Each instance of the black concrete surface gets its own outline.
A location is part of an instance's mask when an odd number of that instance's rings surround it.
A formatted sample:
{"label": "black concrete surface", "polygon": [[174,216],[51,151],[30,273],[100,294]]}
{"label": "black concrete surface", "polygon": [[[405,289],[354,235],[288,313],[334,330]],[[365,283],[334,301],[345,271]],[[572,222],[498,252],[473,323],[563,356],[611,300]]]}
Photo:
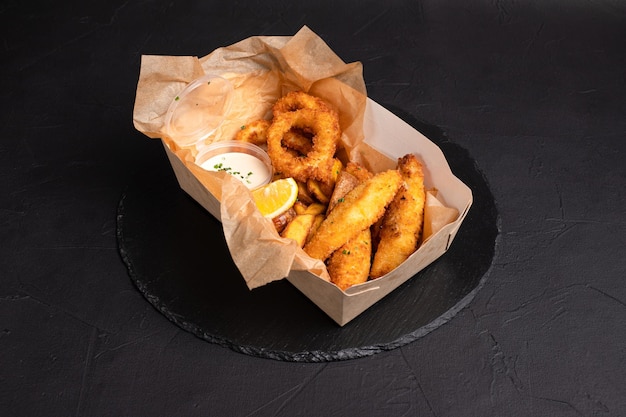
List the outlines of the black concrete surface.
{"label": "black concrete surface", "polygon": [[[0,416],[531,416],[626,416],[626,288],[625,155],[626,117],[626,4],[618,0],[580,1],[416,1],[218,2],[214,1],[82,2],[72,0],[42,4],[10,0],[0,5],[0,187]],[[437,130],[466,153],[484,179],[498,211],[498,232],[493,257],[479,292],[451,318],[423,336],[401,346],[354,359],[316,362],[287,361],[247,354],[196,336],[167,319],[134,285],[118,245],[118,208],[123,197],[147,168],[162,166],[163,147],[133,129],[132,110],[142,54],[201,55],[253,35],[292,35],[305,24],[318,34],[347,62],[361,61],[370,98]]]}

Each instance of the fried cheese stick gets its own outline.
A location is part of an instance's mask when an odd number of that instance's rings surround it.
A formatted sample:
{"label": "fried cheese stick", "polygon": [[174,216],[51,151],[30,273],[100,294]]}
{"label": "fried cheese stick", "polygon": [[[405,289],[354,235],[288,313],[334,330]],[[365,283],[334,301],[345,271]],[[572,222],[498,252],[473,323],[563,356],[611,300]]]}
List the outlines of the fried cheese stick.
{"label": "fried cheese stick", "polygon": [[312,236],[309,242],[305,245],[304,250],[309,256],[325,261],[330,255],[363,230],[369,227],[383,215],[386,207],[392,200],[402,184],[402,177],[397,169],[380,172],[370,179],[362,183],[346,194],[345,198],[328,215]]}
{"label": "fried cheese stick", "polygon": [[[365,282],[368,280],[371,263],[372,243],[372,237],[370,227],[368,227],[331,254],[327,262],[327,268],[331,281],[341,289],[344,290],[354,285]],[[364,181],[364,176],[361,180],[344,170],[340,173],[338,178],[328,206],[327,213],[331,212],[337,204],[342,204],[343,199],[347,193],[353,189],[360,183]]]}
{"label": "fried cheese stick", "polygon": [[390,204],[381,222],[381,227],[378,234],[378,242],[370,273],[370,278],[375,279],[391,271],[407,259],[416,249],[421,237],[423,222],[423,216],[425,200],[424,179],[422,165],[413,154],[408,154],[398,159],[397,170],[401,173],[404,183]]}
{"label": "fried cheese stick", "polygon": [[344,290],[354,285],[362,283],[368,280],[371,261],[371,232],[369,227],[360,232],[340,248],[332,253],[327,263],[327,269],[332,282],[340,288]]}

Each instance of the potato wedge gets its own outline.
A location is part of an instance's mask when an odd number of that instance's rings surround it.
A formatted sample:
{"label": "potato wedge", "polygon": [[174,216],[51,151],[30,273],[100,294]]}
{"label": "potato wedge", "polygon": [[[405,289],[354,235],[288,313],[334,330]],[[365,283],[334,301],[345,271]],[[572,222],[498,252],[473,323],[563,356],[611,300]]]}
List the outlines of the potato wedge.
{"label": "potato wedge", "polygon": [[296,241],[301,248],[303,247],[306,242],[313,225],[315,221],[316,215],[310,214],[301,214],[296,216],[283,230],[281,236],[285,238],[289,238]]}

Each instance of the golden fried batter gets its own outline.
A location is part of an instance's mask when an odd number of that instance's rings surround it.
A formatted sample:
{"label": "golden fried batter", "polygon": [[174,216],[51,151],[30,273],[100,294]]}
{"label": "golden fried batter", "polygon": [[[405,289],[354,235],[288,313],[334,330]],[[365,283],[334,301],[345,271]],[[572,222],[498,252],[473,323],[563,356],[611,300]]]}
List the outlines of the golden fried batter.
{"label": "golden fried batter", "polygon": [[343,199],[328,215],[304,247],[304,251],[312,257],[325,261],[330,255],[363,230],[369,227],[383,215],[386,207],[392,200],[402,184],[402,177],[398,170],[388,170],[377,174],[370,179],[360,184],[348,193]]}
{"label": "golden fried batter", "polygon": [[270,121],[263,119],[259,119],[249,123],[241,128],[237,133],[235,137],[235,140],[252,143],[259,146],[265,145],[267,140],[267,131],[270,125]]}
{"label": "golden fried batter", "polygon": [[305,132],[296,129],[292,129],[284,133],[282,140],[282,145],[289,149],[293,150],[296,156],[305,155],[312,151],[313,145],[312,138],[312,134],[307,135],[306,137]]}
{"label": "golden fried batter", "polygon": [[286,112],[290,112],[305,108],[314,110],[325,111],[334,111],[327,102],[320,98],[301,91],[291,91],[276,101],[273,107],[273,113],[274,117]]}
{"label": "golden fried batter", "polygon": [[366,282],[368,279],[371,261],[371,233],[369,227],[359,233],[340,248],[332,253],[327,264],[327,268],[332,282],[340,288],[344,290],[354,285]]}
{"label": "golden fried batter", "polygon": [[424,180],[422,165],[413,154],[407,154],[398,160],[398,170],[402,176],[404,183],[390,204],[382,220],[378,236],[378,241],[370,273],[372,279],[377,278],[391,271],[407,259],[417,248],[421,236],[423,224],[423,215],[425,199]]}
{"label": "golden fried batter", "polygon": [[[310,178],[314,178],[323,182],[329,182],[332,176],[335,152],[341,135],[341,131],[338,118],[336,113],[318,111],[305,108],[295,111],[282,113],[276,116],[267,130],[267,151],[275,170],[304,183]],[[304,156],[298,156],[283,146],[283,136],[294,127],[311,129],[314,133],[313,140],[313,146],[310,152]]]}
{"label": "golden fried batter", "polygon": [[351,174],[356,177],[360,181],[364,181],[372,177],[373,173],[371,172],[363,166],[355,162],[351,161],[346,164],[345,171]]}

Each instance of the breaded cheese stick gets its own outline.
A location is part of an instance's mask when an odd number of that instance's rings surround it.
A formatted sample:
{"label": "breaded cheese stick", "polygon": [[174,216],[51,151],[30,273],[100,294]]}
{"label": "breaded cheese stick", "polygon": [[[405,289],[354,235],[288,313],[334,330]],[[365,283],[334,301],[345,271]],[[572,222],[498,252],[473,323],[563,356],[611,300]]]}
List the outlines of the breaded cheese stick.
{"label": "breaded cheese stick", "polygon": [[371,232],[369,227],[359,233],[340,248],[332,253],[327,263],[327,268],[332,282],[340,288],[344,290],[354,285],[362,283],[368,280],[371,261]]}
{"label": "breaded cheese stick", "polygon": [[[327,268],[331,281],[341,289],[345,290],[353,285],[365,282],[368,280],[371,263],[372,243],[371,227],[368,227],[331,254],[327,262]],[[329,203],[327,213],[329,213],[336,205],[341,203],[346,194],[360,183],[364,181],[365,177],[358,178],[344,170],[339,175]]]}
{"label": "breaded cheese stick", "polygon": [[383,215],[386,207],[392,200],[402,184],[402,177],[396,169],[381,172],[356,187],[346,194],[342,202],[334,207],[306,244],[304,250],[309,256],[325,261],[330,255],[363,230],[369,227]]}
{"label": "breaded cheese stick", "polygon": [[413,154],[408,154],[398,159],[397,170],[401,173],[404,183],[390,204],[381,222],[381,227],[378,233],[378,241],[370,273],[370,278],[374,279],[386,274],[406,260],[416,249],[421,237],[423,222],[423,216],[425,200],[424,179],[422,165]]}

